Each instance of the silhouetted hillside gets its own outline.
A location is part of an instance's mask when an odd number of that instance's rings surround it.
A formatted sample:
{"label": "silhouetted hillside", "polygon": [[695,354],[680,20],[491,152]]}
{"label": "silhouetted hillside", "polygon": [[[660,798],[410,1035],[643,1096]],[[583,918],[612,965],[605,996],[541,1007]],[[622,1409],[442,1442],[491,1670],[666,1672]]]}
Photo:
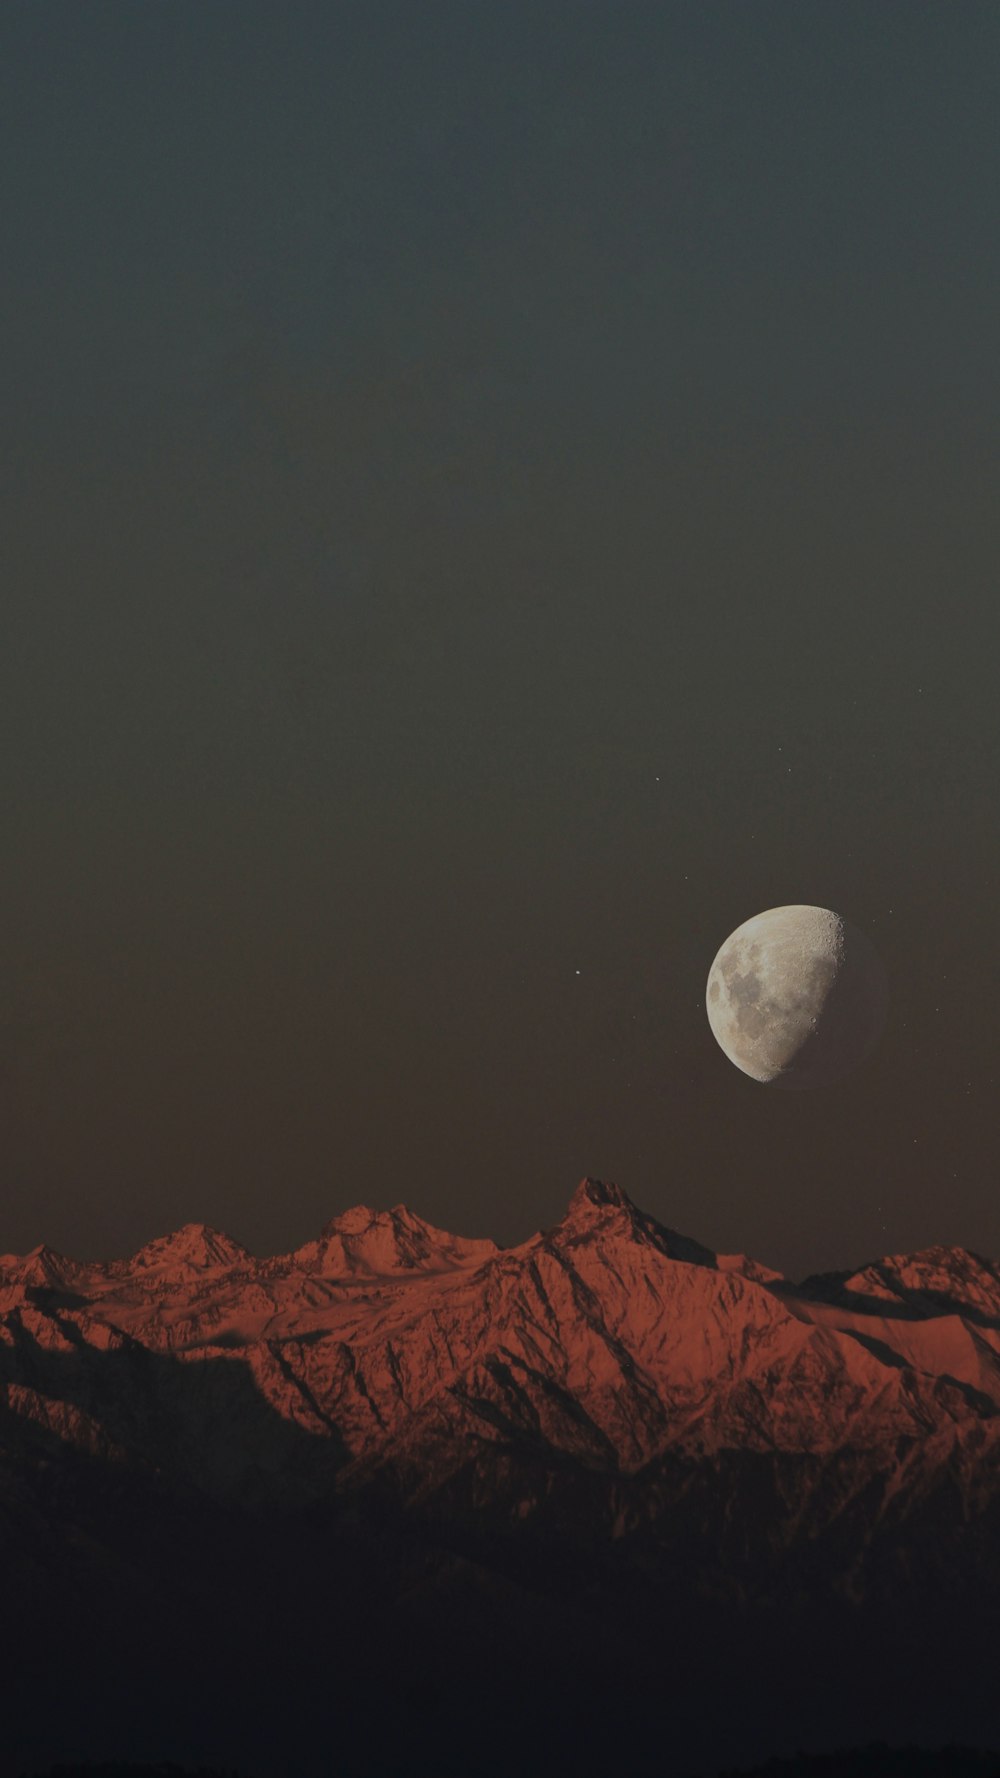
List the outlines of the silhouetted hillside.
{"label": "silhouetted hillside", "polygon": [[1000,1778],[1000,1754],[959,1747],[948,1747],[937,1751],[876,1745],[863,1749],[843,1750],[821,1755],[802,1754],[786,1759],[774,1758],[750,1771],[721,1773],[718,1778]]}
{"label": "silhouetted hillside", "polygon": [[43,1774],[25,1774],[23,1778],[242,1778],[241,1774],[234,1771],[211,1768],[183,1768],[171,1763],[146,1764],[120,1763],[113,1762],[93,1764],[58,1764]]}

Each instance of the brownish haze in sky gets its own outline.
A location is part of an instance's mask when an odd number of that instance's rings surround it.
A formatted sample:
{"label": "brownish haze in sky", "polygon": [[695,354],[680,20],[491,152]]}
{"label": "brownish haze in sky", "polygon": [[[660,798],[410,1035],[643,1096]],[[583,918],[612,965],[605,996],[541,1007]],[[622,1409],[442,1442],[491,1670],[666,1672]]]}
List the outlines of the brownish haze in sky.
{"label": "brownish haze in sky", "polygon": [[[556,1218],[582,1172],[616,1178],[661,1219],[720,1249],[745,1249],[795,1272],[943,1242],[1000,1253],[996,1133],[997,619],[997,12],[994,6],[455,5],[180,5],[10,8],[0,26],[5,451],[0,779],[5,845],[0,956],[0,1125],[5,1188],[0,1247],[120,1253],[189,1219],[220,1223],[258,1252],[291,1248],[352,1202],[407,1203],[444,1226],[509,1242]],[[724,936],[758,909],[798,901],[834,907],[872,937],[890,975],[891,1020],[865,1069],[826,1094],[770,1094],[727,1066],[704,1018],[704,978]]]}

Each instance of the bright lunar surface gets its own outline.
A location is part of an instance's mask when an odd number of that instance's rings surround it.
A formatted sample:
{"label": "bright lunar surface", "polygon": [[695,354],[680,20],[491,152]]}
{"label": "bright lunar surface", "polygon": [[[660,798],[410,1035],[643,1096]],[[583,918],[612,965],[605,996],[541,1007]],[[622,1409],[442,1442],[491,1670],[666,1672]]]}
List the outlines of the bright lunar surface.
{"label": "bright lunar surface", "polygon": [[888,991],[882,965],[868,938],[831,910],[804,904],[769,909],[747,920],[728,937],[715,958],[708,977],[706,1003],[712,1033],[727,1056],[742,1071],[758,1081],[794,1088],[827,1085],[853,1069],[876,1043],[884,1021]]}

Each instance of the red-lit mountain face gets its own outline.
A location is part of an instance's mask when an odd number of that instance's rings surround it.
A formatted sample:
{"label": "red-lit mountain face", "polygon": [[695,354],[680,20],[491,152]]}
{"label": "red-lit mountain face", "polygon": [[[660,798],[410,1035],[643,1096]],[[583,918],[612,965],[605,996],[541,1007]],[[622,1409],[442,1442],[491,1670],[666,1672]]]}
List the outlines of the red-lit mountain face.
{"label": "red-lit mountain face", "polygon": [[[438,1231],[407,1209],[346,1211],[296,1253],[259,1260],[219,1231],[192,1224],[120,1261],[81,1264],[44,1248],[0,1260],[0,1671],[21,1689],[42,1686],[20,1762],[149,1749],[149,1720],[171,1723],[151,1749],[160,1757],[206,1758],[205,1722],[221,1724],[216,1762],[235,1765],[234,1721],[248,1737],[242,1763],[258,1771],[327,1772],[330,1697],[338,1699],[337,1746],[350,1748],[353,1771],[421,1770],[398,1750],[373,1758],[373,1730],[407,1736],[412,1715],[435,1746],[434,1771],[494,1769],[443,1758],[439,1738],[502,1717],[509,1745],[496,1770],[552,1770],[548,1755],[524,1753],[539,1711],[582,1769],[646,1771],[618,1760],[623,1711],[662,1775],[661,1718],[669,1710],[676,1776],[775,1750],[778,1731],[814,1745],[886,1733],[917,1739],[925,1707],[929,1734],[995,1741],[1000,1581],[1000,1266],[958,1249],[935,1249],[793,1284],[747,1257],[718,1255],[643,1215],[617,1187],[584,1179],[560,1224],[511,1249]],[[88,1736],[53,1741],[44,1703],[53,1663],[76,1684],[70,1722],[101,1708]],[[136,1734],[107,1740],[127,1697]]]}
{"label": "red-lit mountain face", "polygon": [[192,1224],[119,1262],[81,1264],[45,1249],[0,1261],[0,1366],[8,1446],[28,1455],[34,1430],[112,1463],[148,1469],[221,1499],[298,1501],[342,1498],[374,1486],[426,1511],[439,1496],[451,1512],[468,1505],[520,1525],[585,1495],[589,1522],[616,1539],[657,1523],[667,1478],[751,1457],[802,1475],[795,1507],[779,1528],[782,1541],[809,1538],[863,1495],[873,1527],[888,1512],[896,1522],[946,1475],[972,1519],[993,1496],[1000,1479],[1000,1267],[961,1250],[934,1249],[793,1286],[754,1260],[715,1254],[644,1216],[616,1186],[582,1181],[562,1222],[510,1250],[440,1232],[407,1209],[346,1211],[297,1252],[261,1261],[220,1232]]}

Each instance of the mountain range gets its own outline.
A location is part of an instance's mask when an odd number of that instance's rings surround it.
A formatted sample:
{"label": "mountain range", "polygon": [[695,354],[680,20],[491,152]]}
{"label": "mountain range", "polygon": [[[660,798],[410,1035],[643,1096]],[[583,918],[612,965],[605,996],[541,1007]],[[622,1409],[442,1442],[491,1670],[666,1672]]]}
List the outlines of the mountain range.
{"label": "mountain range", "polygon": [[[293,1253],[258,1259],[221,1231],[193,1223],[121,1260],[80,1262],[45,1248],[0,1258],[0,1548],[8,1607],[0,1661],[19,1697],[34,1701],[27,1732],[8,1747],[8,1769],[44,1758],[172,1757],[272,1771],[330,1771],[324,1709],[332,1708],[345,1772],[421,1770],[544,1770],[573,1743],[576,1769],[689,1773],[751,1756],[878,1736],[997,1742],[1000,1572],[1000,1263],[958,1248],[932,1248],[794,1282],[751,1257],[717,1253],[641,1212],[618,1186],[586,1178],[559,1223],[510,1248],[442,1232],[405,1207],[348,1209]],[[53,1717],[38,1701],[57,1669],[66,1708]],[[495,1729],[473,1758],[467,1748],[486,1720]]]}

